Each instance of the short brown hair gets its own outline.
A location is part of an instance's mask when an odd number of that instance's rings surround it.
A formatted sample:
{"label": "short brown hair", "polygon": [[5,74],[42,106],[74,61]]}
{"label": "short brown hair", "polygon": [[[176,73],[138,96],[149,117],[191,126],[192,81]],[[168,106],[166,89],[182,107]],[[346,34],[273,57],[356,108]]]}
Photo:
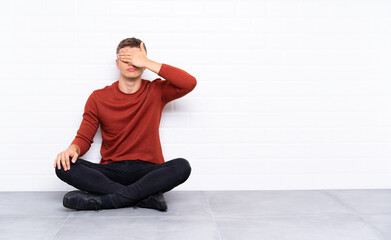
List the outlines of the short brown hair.
{"label": "short brown hair", "polygon": [[[117,55],[121,49],[125,47],[136,47],[140,48],[142,46],[140,45],[142,41],[139,39],[133,37],[131,38],[127,38],[122,40],[117,47],[116,52]],[[144,46],[146,53],[147,51],[145,44],[144,42]]]}

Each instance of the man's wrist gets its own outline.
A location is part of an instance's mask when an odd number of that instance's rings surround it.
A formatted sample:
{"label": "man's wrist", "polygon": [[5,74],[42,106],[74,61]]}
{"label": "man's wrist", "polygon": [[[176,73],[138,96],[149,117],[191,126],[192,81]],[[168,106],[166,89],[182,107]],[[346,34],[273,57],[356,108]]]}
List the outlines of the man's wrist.
{"label": "man's wrist", "polygon": [[145,66],[148,69],[157,74],[158,74],[161,68],[162,64],[151,60],[149,59],[147,59]]}
{"label": "man's wrist", "polygon": [[77,152],[78,155],[80,155],[80,150],[79,146],[78,146],[74,144],[71,145],[67,148],[71,150],[72,150],[76,152]]}

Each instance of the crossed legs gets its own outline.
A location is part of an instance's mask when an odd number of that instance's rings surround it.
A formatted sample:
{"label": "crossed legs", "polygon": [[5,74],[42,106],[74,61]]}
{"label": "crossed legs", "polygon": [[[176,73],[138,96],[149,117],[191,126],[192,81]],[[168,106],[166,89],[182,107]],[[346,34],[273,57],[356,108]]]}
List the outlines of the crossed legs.
{"label": "crossed legs", "polygon": [[190,175],[191,169],[189,162],[183,158],[178,158],[159,164],[155,164],[139,160],[129,160],[104,164],[93,163],[80,158],[74,163],[71,162],[70,170],[66,171],[56,168],[56,175],[63,181],[81,190],[88,192],[104,195],[106,200],[109,197],[114,208],[130,206],[147,197],[158,192],[166,192],[172,189],[186,181]]}

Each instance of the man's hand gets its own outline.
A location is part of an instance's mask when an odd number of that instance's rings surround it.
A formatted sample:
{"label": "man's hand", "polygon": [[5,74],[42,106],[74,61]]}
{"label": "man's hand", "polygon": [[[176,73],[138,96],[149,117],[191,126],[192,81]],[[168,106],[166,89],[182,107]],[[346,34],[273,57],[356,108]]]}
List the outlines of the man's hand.
{"label": "man's hand", "polygon": [[121,61],[128,62],[132,63],[135,67],[141,67],[139,68],[147,67],[149,60],[146,56],[146,53],[143,42],[141,42],[140,47],[141,48],[131,47],[133,48],[127,47],[121,48],[118,54],[118,57]]}
{"label": "man's hand", "polygon": [[54,168],[58,167],[59,171],[61,168],[61,164],[62,164],[65,171],[69,170],[70,169],[70,165],[69,156],[73,157],[72,158],[72,162],[75,163],[79,155],[77,152],[77,150],[72,147],[69,147],[69,148],[58,154],[57,157],[54,162]]}

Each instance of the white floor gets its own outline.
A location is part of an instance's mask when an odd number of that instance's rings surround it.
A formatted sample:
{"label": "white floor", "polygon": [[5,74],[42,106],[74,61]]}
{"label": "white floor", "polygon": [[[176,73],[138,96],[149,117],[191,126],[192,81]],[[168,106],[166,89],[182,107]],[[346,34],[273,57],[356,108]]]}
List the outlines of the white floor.
{"label": "white floor", "polygon": [[381,240],[391,239],[391,190],[368,190],[272,191],[173,191],[164,193],[168,207],[168,212],[160,212],[156,210],[139,208],[126,208],[96,211],[76,211],[64,208],[62,204],[62,197],[67,192],[0,192],[0,238],[9,240],[16,239],[81,239],[85,240],[100,239],[104,240],[113,239],[125,239],[188,240],[192,239],[199,240],[219,239],[228,240],[234,239],[247,240],[259,239],[272,240],[348,240]]}

